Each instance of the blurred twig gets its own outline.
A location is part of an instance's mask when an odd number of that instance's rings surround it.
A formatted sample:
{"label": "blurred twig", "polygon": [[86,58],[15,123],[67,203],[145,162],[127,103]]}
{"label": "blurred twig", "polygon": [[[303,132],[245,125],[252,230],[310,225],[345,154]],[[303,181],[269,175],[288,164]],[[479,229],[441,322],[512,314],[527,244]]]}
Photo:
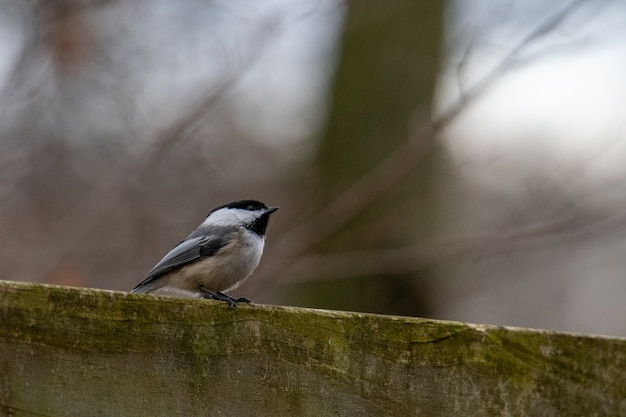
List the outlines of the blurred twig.
{"label": "blurred twig", "polygon": [[585,1],[577,1],[547,19],[510,51],[496,67],[470,88],[455,104],[451,106],[428,125],[410,135],[405,142],[366,175],[341,194],[313,217],[291,232],[296,236],[304,236],[308,239],[304,244],[305,248],[313,246],[329,236],[412,172],[436,144],[437,136],[471,104],[492,87],[510,67],[523,49],[529,46],[560,23]]}
{"label": "blurred twig", "polygon": [[[139,178],[147,174],[176,147],[191,139],[211,112],[224,102],[224,98],[240,81],[246,74],[246,70],[252,66],[264,53],[280,27],[276,19],[271,19],[270,24],[259,24],[260,32],[253,39],[255,47],[246,49],[247,54],[239,56],[238,68],[224,75],[221,80],[204,93],[198,101],[150,143],[145,151],[137,154],[128,153],[125,161],[107,173],[100,175],[100,179],[83,198],[51,226],[48,233],[52,236],[63,236],[63,247],[75,247],[84,239],[88,238],[94,229],[102,224],[98,220],[106,217],[106,213],[111,211],[127,196],[129,191]],[[56,247],[50,247],[49,252],[38,260],[36,267],[41,271],[46,271],[61,261],[65,254]],[[21,271],[30,269],[33,265],[31,259],[20,258],[21,263],[17,265],[15,275],[22,276]]]}
{"label": "blurred twig", "polygon": [[[265,270],[264,279],[255,279],[259,286],[266,279],[282,281],[290,279],[287,264],[294,262],[298,264],[298,258],[332,235],[348,222],[413,172],[428,153],[433,151],[437,143],[437,136],[474,102],[488,91],[508,71],[515,65],[520,65],[517,61],[523,51],[563,22],[569,16],[586,2],[581,0],[571,3],[553,15],[549,16],[509,51],[497,65],[477,82],[466,90],[455,103],[447,108],[429,124],[407,136],[407,140],[368,173],[311,217],[282,235],[275,251],[286,258],[270,263]],[[371,273],[377,270],[375,262],[365,259],[380,260],[382,265],[389,264],[381,257],[368,258],[368,254],[378,253],[369,251],[359,255],[350,254],[348,258],[357,258],[370,268],[360,267],[361,273]],[[484,247],[485,237],[463,238],[458,244],[451,239],[446,239],[446,245],[466,248],[473,244]],[[401,253],[408,258],[415,256],[414,249],[410,250],[390,253]],[[432,242],[418,244],[421,252]],[[348,259],[348,264],[356,267],[356,262]],[[416,266],[412,261],[404,264]],[[341,259],[342,254],[338,254],[335,259]],[[331,258],[323,257],[331,264]],[[541,233],[542,237],[550,234]],[[310,262],[312,258],[302,264]]]}
{"label": "blurred twig", "polygon": [[579,215],[564,219],[491,233],[466,235],[442,236],[427,240],[405,247],[389,249],[373,249],[331,254],[303,256],[293,261],[274,283],[278,285],[290,284],[317,280],[320,276],[345,279],[374,274],[383,275],[408,273],[440,263],[459,259],[502,254],[525,249],[537,248],[543,245],[557,244],[571,239],[595,236],[610,231],[617,225],[626,223],[626,210],[608,216],[604,213],[598,213],[584,217]]}

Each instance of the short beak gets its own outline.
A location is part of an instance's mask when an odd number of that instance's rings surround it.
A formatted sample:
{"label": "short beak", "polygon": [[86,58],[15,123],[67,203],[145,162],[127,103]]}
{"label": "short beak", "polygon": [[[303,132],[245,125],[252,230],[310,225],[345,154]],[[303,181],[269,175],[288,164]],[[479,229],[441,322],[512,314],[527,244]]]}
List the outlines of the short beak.
{"label": "short beak", "polygon": [[280,208],[277,206],[271,206],[266,209],[266,213],[269,214],[274,212]]}

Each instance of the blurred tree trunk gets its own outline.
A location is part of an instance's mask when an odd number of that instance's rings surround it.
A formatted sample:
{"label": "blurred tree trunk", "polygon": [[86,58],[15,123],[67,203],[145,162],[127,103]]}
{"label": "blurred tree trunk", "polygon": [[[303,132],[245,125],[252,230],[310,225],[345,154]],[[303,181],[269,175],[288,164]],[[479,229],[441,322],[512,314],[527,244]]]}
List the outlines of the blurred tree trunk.
{"label": "blurred tree trunk", "polygon": [[[322,201],[331,201],[360,180],[397,148],[406,142],[415,125],[429,124],[432,98],[438,70],[443,23],[444,1],[387,1],[365,0],[349,3],[339,62],[333,89],[330,116],[317,158]],[[434,152],[414,156],[420,158],[411,174],[383,193],[331,237],[320,244],[317,250],[324,252],[372,248],[392,248],[430,235],[436,220],[434,189],[434,169],[439,160]],[[376,276],[337,280],[341,277],[318,277],[325,282],[302,286],[302,296],[324,307],[397,314],[421,315],[429,312],[425,287],[427,271],[416,271],[406,275],[390,274],[386,277]]]}

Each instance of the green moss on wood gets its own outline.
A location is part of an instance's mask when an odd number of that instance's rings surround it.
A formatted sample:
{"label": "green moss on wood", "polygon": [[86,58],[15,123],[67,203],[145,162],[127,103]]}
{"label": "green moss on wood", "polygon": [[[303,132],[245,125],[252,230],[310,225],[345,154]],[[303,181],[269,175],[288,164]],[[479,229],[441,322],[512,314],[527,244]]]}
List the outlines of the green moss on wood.
{"label": "green moss on wood", "polygon": [[83,416],[88,415],[179,416],[200,415],[267,416],[382,415],[492,416],[626,415],[626,341],[622,339],[585,336],[400,317],[271,306],[241,306],[236,312],[221,303],[202,300],[163,298],[117,292],[6,282],[0,282],[0,415],[46,415]]}

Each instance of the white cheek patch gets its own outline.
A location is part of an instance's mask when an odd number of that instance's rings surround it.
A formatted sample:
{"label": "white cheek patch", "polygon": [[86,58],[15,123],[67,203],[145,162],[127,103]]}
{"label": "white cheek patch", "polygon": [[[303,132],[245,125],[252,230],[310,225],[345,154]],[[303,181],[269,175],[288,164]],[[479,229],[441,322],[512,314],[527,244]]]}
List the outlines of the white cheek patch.
{"label": "white cheek patch", "polygon": [[247,223],[251,223],[258,218],[265,212],[261,210],[253,211],[239,209],[220,209],[210,214],[200,226],[233,226]]}
{"label": "white cheek patch", "polygon": [[200,226],[234,226],[239,224],[239,219],[232,213],[228,211],[224,210],[218,210],[218,211],[211,213],[204,221]]}

